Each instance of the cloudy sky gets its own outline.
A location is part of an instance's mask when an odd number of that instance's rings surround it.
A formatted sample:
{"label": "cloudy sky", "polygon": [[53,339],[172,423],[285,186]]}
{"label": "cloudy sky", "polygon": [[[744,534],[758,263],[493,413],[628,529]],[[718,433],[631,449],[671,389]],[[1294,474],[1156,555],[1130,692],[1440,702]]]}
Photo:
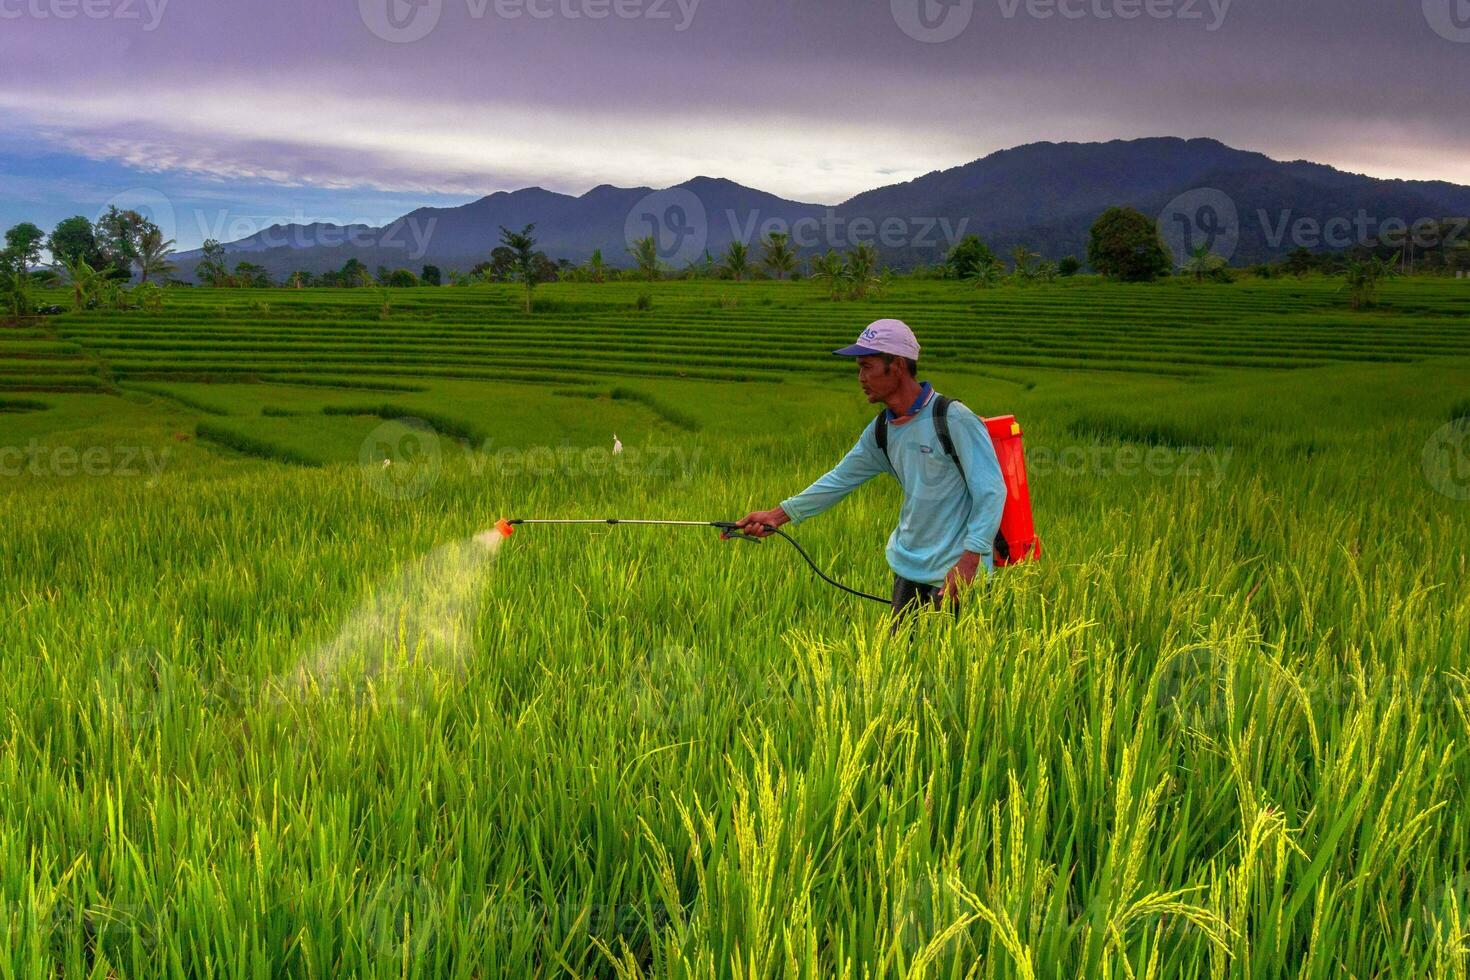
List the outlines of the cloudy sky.
{"label": "cloudy sky", "polygon": [[27,219],[47,227],[71,213],[94,215],[107,201],[171,207],[180,246],[237,238],[277,221],[381,222],[421,204],[458,204],[494,191],[532,185],[579,194],[599,184],[668,186],[696,175],[722,176],[795,199],[823,203],[1036,140],[1097,140],[1157,135],[1206,136],[1285,159],[1306,158],[1377,176],[1470,180],[1470,0],[470,0],[0,0],[0,226]]}

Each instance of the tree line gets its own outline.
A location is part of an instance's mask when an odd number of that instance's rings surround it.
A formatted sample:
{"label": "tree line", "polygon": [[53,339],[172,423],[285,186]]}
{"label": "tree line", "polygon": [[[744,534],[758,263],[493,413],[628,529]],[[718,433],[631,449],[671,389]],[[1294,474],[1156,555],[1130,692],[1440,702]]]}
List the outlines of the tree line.
{"label": "tree line", "polygon": [[[582,264],[550,259],[537,245],[534,222],[516,231],[501,225],[499,245],[467,272],[425,264],[419,271],[381,266],[372,271],[358,258],[349,258],[340,269],[317,273],[299,269],[277,284],[265,267],[241,257],[231,267],[226,247],[213,238],[204,243],[194,273],[198,283],[217,288],[307,287],[388,288],[463,286],[489,282],[520,283],[528,312],[536,285],[548,282],[657,281],[670,278],[733,281],[806,278],[825,286],[831,300],[856,300],[881,295],[898,274],[880,263],[878,251],[871,242],[801,258],[787,233],[769,232],[756,245],[732,240],[717,257],[709,252],[677,269],[665,262],[653,235],[636,240],[627,249],[630,267],[612,267],[599,248]],[[67,284],[73,308],[155,308],[161,304],[160,285],[189,285],[175,279],[174,246],[157,225],[136,211],[112,206],[94,222],[78,215],[60,221],[48,235],[30,221],[8,229],[0,256],[0,307],[17,316],[33,312],[38,289]],[[1344,277],[1353,307],[1374,305],[1378,284],[1402,273],[1470,271],[1470,245],[1449,234],[1438,236],[1438,247],[1424,248],[1409,240],[1376,239],[1342,252],[1315,252],[1300,247],[1275,263],[1258,263],[1247,270],[1258,277],[1329,275]],[[1111,207],[1101,214],[1089,231],[1085,266],[1094,274],[1126,282],[1148,282],[1175,275],[1200,281],[1231,282],[1239,270],[1204,246],[1195,249],[1176,270],[1156,220],[1130,207]],[[906,278],[958,280],[979,288],[1049,283],[1084,272],[1083,261],[1072,255],[1053,262],[1024,245],[1014,245],[1004,259],[973,233],[953,245],[938,264],[920,264],[903,274]],[[40,264],[43,247],[52,256],[49,268]],[[138,286],[126,288],[136,275]]]}

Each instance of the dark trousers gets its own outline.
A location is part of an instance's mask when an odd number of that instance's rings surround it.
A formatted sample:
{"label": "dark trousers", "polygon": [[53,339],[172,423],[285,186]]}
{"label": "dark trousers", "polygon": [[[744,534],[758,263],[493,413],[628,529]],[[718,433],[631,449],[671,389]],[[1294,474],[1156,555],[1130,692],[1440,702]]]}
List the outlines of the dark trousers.
{"label": "dark trousers", "polygon": [[[890,632],[895,634],[912,614],[922,608],[940,609],[942,602],[943,588],[914,582],[895,575],[892,599],[892,620]],[[952,598],[947,605],[951,612],[958,617],[958,598]]]}

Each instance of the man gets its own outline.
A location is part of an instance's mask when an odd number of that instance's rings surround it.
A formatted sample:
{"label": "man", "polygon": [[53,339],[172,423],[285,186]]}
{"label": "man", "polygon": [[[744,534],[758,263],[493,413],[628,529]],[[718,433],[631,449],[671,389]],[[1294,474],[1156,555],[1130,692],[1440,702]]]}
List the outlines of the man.
{"label": "man", "polygon": [[895,574],[892,602],[894,630],[906,615],[921,605],[937,608],[946,601],[957,615],[960,584],[971,582],[981,568],[993,572],[992,550],[1006,498],[1006,489],[994,447],[983,421],[961,403],[950,403],[947,414],[951,438],[960,466],[947,454],[935,429],[933,410],[937,396],[929,383],[917,381],[919,344],[909,327],[897,319],[883,319],[870,324],[855,344],[832,353],[856,358],[858,379],[869,402],[886,405],[887,453],[878,443],[876,417],[841,462],[805,490],[771,510],[752,512],[738,523],[744,532],[760,538],[770,533],[764,528],[795,524],[826,511],[867,480],[884,472],[894,475],[903,487],[904,498],[898,526],[889,537],[885,555]]}

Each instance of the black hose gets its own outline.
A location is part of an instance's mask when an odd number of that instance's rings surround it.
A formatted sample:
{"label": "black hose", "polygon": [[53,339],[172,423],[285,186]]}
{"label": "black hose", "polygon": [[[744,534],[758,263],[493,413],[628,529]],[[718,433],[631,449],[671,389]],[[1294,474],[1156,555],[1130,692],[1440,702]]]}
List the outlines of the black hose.
{"label": "black hose", "polygon": [[891,600],[857,590],[836,581],[823,572],[796,540],[781,530],[765,525],[769,530],[789,542],[819,577],[827,583],[845,592],[858,597],[871,600],[886,605],[891,605]]}

